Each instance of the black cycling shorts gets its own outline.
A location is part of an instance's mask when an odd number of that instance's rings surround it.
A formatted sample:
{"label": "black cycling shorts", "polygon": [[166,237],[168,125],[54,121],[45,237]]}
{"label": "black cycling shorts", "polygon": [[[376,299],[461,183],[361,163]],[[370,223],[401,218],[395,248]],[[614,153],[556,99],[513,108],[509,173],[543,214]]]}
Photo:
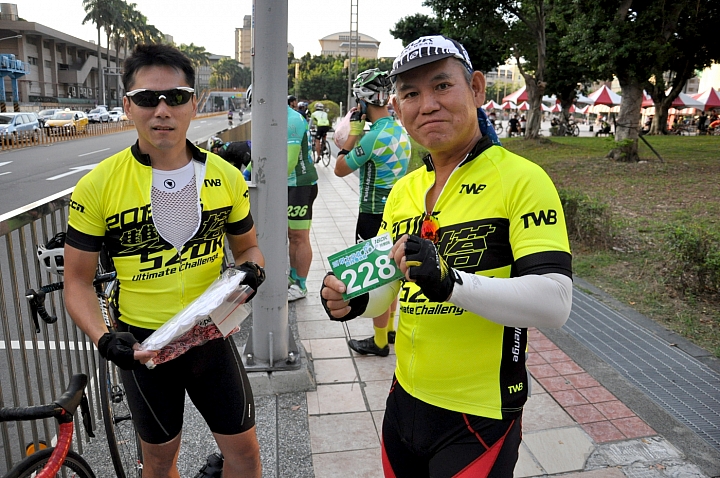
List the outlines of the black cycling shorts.
{"label": "black cycling shorts", "polygon": [[327,134],[330,128],[330,126],[317,126],[316,129],[316,133],[315,137],[319,140],[324,138]]}
{"label": "black cycling shorts", "polygon": [[465,414],[433,406],[410,396],[394,378],[387,402],[382,429],[382,460],[385,477],[412,478],[432,477],[445,478],[464,476],[499,478],[511,478],[518,458],[518,452],[521,441],[521,412],[515,419],[499,420]]}
{"label": "black cycling shorts", "polygon": [[380,228],[383,214],[376,214],[364,213],[360,212],[358,216],[355,235],[356,244],[376,236]]}
{"label": "black cycling shorts", "polygon": [[[288,186],[288,221],[310,221],[312,218],[312,207],[318,194],[318,186],[317,184],[309,186]],[[309,223],[307,228],[309,230]]]}
{"label": "black cycling shorts", "polygon": [[[239,354],[233,340],[229,338],[212,340],[203,345],[192,348],[181,356],[150,369],[143,366],[131,371],[120,370],[135,428],[144,442],[152,444],[163,444],[173,439],[181,432],[186,392],[207,423],[212,432],[224,435],[233,435],[247,431],[255,425],[255,407],[251,388]],[[140,343],[154,331],[119,322],[119,330],[131,332]]]}

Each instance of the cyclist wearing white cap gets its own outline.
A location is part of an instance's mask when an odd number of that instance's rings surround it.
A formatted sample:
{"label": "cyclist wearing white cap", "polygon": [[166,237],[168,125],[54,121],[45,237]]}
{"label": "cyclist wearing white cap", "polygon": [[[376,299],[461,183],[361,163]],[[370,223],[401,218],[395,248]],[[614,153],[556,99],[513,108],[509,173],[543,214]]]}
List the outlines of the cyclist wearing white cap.
{"label": "cyclist wearing white cap", "polygon": [[382,435],[382,458],[385,477],[512,477],[520,446],[522,410],[528,396],[529,380],[525,362],[529,327],[561,327],[569,316],[572,295],[571,258],[562,207],[553,182],[539,166],[500,147],[492,129],[480,107],[485,101],[485,77],[473,70],[466,50],[456,41],[439,35],[420,38],[407,46],[394,62],[392,73],[397,91],[392,105],[410,136],[429,151],[424,165],[398,181],[388,196],[379,233],[389,232],[395,242],[390,254],[406,278],[348,301],[341,300],[345,285],[330,274],[323,280],[322,302],[331,318],[341,320],[374,315],[400,294],[400,314],[395,347],[397,363],[384,417]]}

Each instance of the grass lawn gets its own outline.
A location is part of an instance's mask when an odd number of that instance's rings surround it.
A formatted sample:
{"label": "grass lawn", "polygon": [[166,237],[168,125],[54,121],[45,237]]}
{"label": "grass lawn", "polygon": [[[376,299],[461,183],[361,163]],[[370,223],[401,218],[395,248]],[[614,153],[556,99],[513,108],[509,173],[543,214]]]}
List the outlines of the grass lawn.
{"label": "grass lawn", "polygon": [[572,244],[575,274],[587,280],[656,321],[677,332],[720,358],[720,296],[684,296],[670,281],[668,235],[676,226],[699,227],[720,239],[720,136],[647,136],[647,141],[662,155],[663,162],[641,141],[639,163],[619,163],[603,158],[613,146],[613,140],[605,138],[545,138],[541,141],[527,141],[517,138],[501,139],[505,148],[539,164],[547,171],[559,189],[571,189],[581,191],[598,201],[609,205],[613,224],[613,238],[607,250],[592,250],[580,244]]}

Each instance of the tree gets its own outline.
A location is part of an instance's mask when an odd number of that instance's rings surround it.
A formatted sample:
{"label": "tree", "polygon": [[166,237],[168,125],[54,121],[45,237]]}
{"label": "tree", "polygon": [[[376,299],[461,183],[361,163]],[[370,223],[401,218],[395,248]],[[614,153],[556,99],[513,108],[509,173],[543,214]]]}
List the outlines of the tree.
{"label": "tree", "polygon": [[99,87],[101,90],[101,95],[104,94],[104,83],[102,71],[101,54],[102,50],[101,43],[101,28],[105,28],[109,21],[109,0],[83,0],[83,7],[86,13],[86,15],[82,22],[82,24],[89,22],[96,24],[98,36],[97,43],[97,67],[99,82]]}
{"label": "tree", "polygon": [[214,88],[237,88],[249,86],[251,79],[250,69],[244,67],[234,59],[230,58],[224,58],[213,65],[213,72],[210,78],[210,86]]}
{"label": "tree", "polygon": [[389,31],[393,37],[402,41],[403,47],[419,37],[433,35],[442,34],[442,23],[438,18],[432,17],[422,14],[415,14],[401,19],[395,24],[394,28]]}
{"label": "tree", "polygon": [[[211,62],[209,58],[210,54],[204,47],[195,45],[192,43],[189,45],[181,44],[178,48],[191,62],[196,72],[200,66],[207,65]],[[196,74],[195,85],[192,86],[197,90],[197,85],[198,79]]]}
{"label": "tree", "polygon": [[[617,122],[615,138],[617,147],[608,154],[610,158],[623,161],[637,161],[639,157],[637,152],[643,88],[652,77],[658,83],[668,65],[667,59],[673,56],[673,46],[679,39],[684,16],[693,17],[688,13],[702,5],[711,5],[715,0],[680,0],[670,3],[655,1],[634,2],[630,0],[575,0],[576,11],[567,36],[563,40],[564,46],[573,51],[573,55],[578,62],[585,62],[596,68],[599,79],[610,79],[614,74],[620,82],[623,97]],[[708,33],[708,42],[713,41],[713,35]]]}

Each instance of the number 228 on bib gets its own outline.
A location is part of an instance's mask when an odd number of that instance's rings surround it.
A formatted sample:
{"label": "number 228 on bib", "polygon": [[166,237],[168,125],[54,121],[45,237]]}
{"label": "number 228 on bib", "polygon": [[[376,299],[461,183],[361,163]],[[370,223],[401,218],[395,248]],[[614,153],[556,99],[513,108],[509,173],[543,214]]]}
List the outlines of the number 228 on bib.
{"label": "number 228 on bib", "polygon": [[349,248],[329,256],[328,259],[333,272],[346,286],[346,292],[342,295],[345,300],[361,295],[386,284],[390,283],[403,277],[403,275],[393,260],[387,256],[393,244],[389,232],[355,245]]}

